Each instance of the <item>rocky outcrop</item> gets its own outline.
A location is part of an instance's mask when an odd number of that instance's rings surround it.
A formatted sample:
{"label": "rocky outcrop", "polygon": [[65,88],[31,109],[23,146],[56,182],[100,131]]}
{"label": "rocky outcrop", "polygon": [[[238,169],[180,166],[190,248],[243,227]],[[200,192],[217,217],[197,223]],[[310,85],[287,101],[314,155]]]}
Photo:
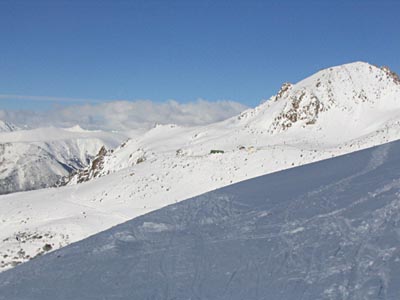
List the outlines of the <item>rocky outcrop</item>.
{"label": "rocky outcrop", "polygon": [[[284,131],[293,126],[293,124],[301,121],[302,124],[309,125],[315,124],[318,118],[320,112],[324,111],[324,106],[322,102],[313,94],[309,92],[305,89],[297,91],[297,92],[289,97],[287,103],[281,112],[274,120],[269,130],[272,134],[275,130]],[[281,97],[282,93],[278,93],[278,97]]]}
{"label": "rocky outcrop", "polygon": [[104,160],[105,158],[108,154],[113,152],[112,150],[108,150],[103,146],[102,146],[98,153],[91,162],[88,167],[74,172],[70,175],[66,177],[61,180],[58,185],[60,186],[65,185],[69,183],[73,180],[77,183],[81,183],[100,176],[100,173],[103,168],[104,164]]}
{"label": "rocky outcrop", "polygon": [[393,71],[388,67],[386,66],[382,66],[381,68],[387,75],[387,76],[393,80],[393,82],[400,85],[400,78],[398,74]]}

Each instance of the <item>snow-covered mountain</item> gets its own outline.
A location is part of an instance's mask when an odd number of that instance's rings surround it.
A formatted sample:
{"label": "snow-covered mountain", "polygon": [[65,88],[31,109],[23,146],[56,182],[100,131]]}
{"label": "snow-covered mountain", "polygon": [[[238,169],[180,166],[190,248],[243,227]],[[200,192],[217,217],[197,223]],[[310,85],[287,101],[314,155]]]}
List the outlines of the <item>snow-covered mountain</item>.
{"label": "snow-covered mountain", "polygon": [[15,125],[9,122],[4,121],[0,120],[0,133],[3,132],[9,132],[19,130],[19,128]]}
{"label": "snow-covered mountain", "polygon": [[398,78],[386,68],[380,68],[361,62],[357,62],[323,70],[294,85],[285,84],[278,94],[254,109],[247,110],[238,116],[219,123],[197,127],[181,127],[174,125],[161,125],[131,139],[112,151],[102,150],[89,168],[73,176],[67,186],[57,189],[43,190],[0,196],[0,240],[4,241],[0,245],[0,269],[4,270],[49,250],[58,248],[150,211],[239,181],[363,149],[400,138],[400,84]]}
{"label": "snow-covered mountain", "polygon": [[85,167],[89,162],[90,158],[94,157],[102,146],[110,147],[114,147],[120,143],[125,137],[112,133],[85,131],[76,127],[67,129],[49,128],[42,128],[30,130],[16,130],[15,126],[7,125],[8,131],[0,133],[0,194],[15,192],[53,186],[57,181],[71,173],[71,171]]}
{"label": "snow-covered mountain", "polygon": [[[321,145],[336,147],[344,142],[343,148],[358,148],[382,143],[393,139],[393,133],[397,137],[400,119],[400,79],[386,67],[379,68],[366,63],[357,62],[324,70],[294,85],[285,83],[278,94],[254,109],[247,110],[239,116],[211,126],[194,128],[181,128],[174,125],[160,126],[150,131],[139,139],[125,143],[115,151],[101,154],[98,163],[74,177],[71,182],[81,182],[91,178],[105,175],[133,165],[155,155],[158,157],[165,153],[172,154],[176,152],[177,156],[200,157],[207,155],[211,150],[221,150],[237,156],[239,150],[255,151],[282,144],[310,143],[311,150],[319,149]],[[273,171],[304,163],[304,159],[295,159],[290,161],[280,162]],[[274,154],[274,149],[267,149],[269,153]],[[352,149],[347,149],[339,153],[345,153]]]}
{"label": "snow-covered mountain", "polygon": [[398,141],[366,150],[241,182],[147,214],[60,250],[32,261],[0,275],[0,300],[34,299],[226,299],[334,300],[339,299],[366,300],[399,300],[400,270],[400,155],[400,142]]}

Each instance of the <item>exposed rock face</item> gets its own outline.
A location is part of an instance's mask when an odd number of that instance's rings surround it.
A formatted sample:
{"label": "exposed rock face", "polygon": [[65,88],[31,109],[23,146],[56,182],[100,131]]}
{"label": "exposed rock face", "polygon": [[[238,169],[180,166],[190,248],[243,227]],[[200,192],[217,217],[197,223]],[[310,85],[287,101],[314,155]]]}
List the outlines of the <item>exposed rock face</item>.
{"label": "exposed rock face", "polygon": [[385,66],[382,66],[381,69],[387,74],[389,78],[392,78],[393,82],[397,83],[395,84],[400,84],[400,78],[398,74],[392,71],[389,67]]}
{"label": "exposed rock face", "polygon": [[302,89],[304,90],[297,91],[289,97],[287,103],[282,111],[275,119],[272,125],[272,128],[281,128],[283,131],[289,128],[295,123],[302,120],[304,124],[309,125],[315,124],[318,118],[320,112],[324,111],[324,106],[318,98],[313,94],[306,89]]}
{"label": "exposed rock face", "polygon": [[[128,139],[115,149],[110,149],[108,150],[104,147],[101,148],[98,153],[86,168],[75,171],[71,175],[64,178],[60,184],[61,185],[73,184],[85,182],[95,178],[98,178],[115,172],[124,167],[131,166],[143,163],[147,160],[146,152],[140,147],[128,153],[126,150],[130,148],[134,145],[132,140]],[[114,154],[119,152],[125,152],[125,155],[120,156]]]}
{"label": "exposed rock face", "polygon": [[104,146],[102,146],[98,153],[91,162],[87,168],[73,172],[70,176],[63,178],[59,185],[64,185],[68,183],[74,178],[76,181],[76,183],[81,183],[100,176],[100,173],[103,168],[105,155],[106,156],[108,153],[112,153],[112,150],[108,151]]}
{"label": "exposed rock face", "polygon": [[290,89],[291,89],[293,85],[290,83],[284,83],[277,94],[275,98],[275,101],[277,101],[285,96]]}

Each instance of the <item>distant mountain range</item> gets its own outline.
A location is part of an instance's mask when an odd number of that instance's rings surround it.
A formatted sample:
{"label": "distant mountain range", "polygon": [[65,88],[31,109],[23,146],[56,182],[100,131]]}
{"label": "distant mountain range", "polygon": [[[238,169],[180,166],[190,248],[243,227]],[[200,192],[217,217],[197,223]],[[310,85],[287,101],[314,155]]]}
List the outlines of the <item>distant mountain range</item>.
{"label": "distant mountain range", "polygon": [[97,153],[102,146],[110,147],[114,147],[121,143],[126,137],[117,134],[95,131],[85,131],[76,127],[68,129],[50,128],[43,128],[27,130],[23,130],[14,125],[4,122],[0,122],[0,194],[2,194],[48,187],[53,186],[64,177],[69,175],[72,171],[84,168]]}
{"label": "distant mountain range", "polygon": [[[200,194],[248,179],[344,154],[400,139],[400,83],[398,77],[386,67],[381,68],[362,62],[357,62],[323,70],[295,84],[284,84],[278,93],[262,104],[225,121],[205,126],[191,127],[182,127],[175,125],[160,125],[148,131],[135,135],[115,148],[110,146],[122,138],[113,134],[78,132],[71,133],[70,144],[77,145],[76,156],[86,163],[87,156],[81,153],[97,154],[84,169],[73,172],[66,178],[64,187],[0,196],[0,241],[0,270],[5,270],[50,250],[56,249],[143,214]],[[62,131],[52,134],[43,134],[42,142],[47,144],[46,137],[58,136],[53,154],[72,146],[65,146]],[[14,136],[7,141],[19,148],[18,140],[25,140],[29,145],[37,139],[18,138],[18,131],[4,134]],[[11,157],[8,162],[18,159]],[[38,134],[44,129],[36,129]],[[44,171],[51,169],[45,165]],[[28,165],[37,165],[35,161]]]}
{"label": "distant mountain range", "polygon": [[19,128],[13,124],[11,123],[0,120],[0,133],[3,132],[9,132],[19,130]]}

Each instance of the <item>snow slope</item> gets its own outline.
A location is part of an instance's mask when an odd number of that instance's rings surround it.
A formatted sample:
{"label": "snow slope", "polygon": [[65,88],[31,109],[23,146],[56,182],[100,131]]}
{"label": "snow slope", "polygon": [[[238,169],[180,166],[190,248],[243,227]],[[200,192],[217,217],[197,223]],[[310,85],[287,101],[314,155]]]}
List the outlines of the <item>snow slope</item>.
{"label": "snow slope", "polygon": [[164,208],[137,218],[6,272],[0,274],[0,299],[60,299],[248,299],[313,300],[318,299],[397,300],[399,296],[400,270],[400,142],[394,142],[370,149],[244,181]]}
{"label": "snow slope", "polygon": [[76,127],[68,129],[48,128],[42,128],[30,130],[23,130],[3,132],[0,133],[0,194],[46,187],[52,186],[61,178],[68,175],[71,171],[85,167],[88,163],[90,158],[96,155],[102,146],[110,147],[114,147],[122,142],[126,137],[112,133],[83,131]]}
{"label": "snow slope", "polygon": [[400,135],[400,85],[395,76],[386,69],[381,69],[365,63],[358,62],[323,70],[294,85],[285,84],[276,96],[257,107],[225,121],[207,126],[186,128],[173,125],[161,125],[131,139],[113,151],[102,151],[87,170],[82,171],[71,178],[69,185],[61,188],[0,196],[0,251],[0,270],[4,270],[51,249],[58,248],[140,215],[197,195],[234,183],[265,174],[325,159],[399,139]]}

